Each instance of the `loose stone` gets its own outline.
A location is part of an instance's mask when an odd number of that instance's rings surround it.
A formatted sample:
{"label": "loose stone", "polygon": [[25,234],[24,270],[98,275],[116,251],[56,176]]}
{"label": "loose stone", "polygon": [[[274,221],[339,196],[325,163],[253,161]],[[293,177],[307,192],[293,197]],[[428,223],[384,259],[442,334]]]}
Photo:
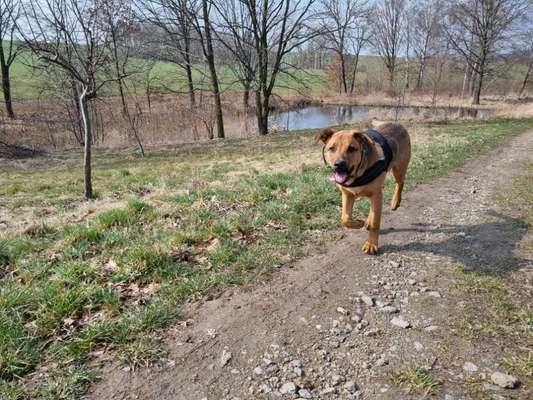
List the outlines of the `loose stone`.
{"label": "loose stone", "polygon": [[491,376],[491,381],[495,384],[503,388],[514,388],[518,385],[519,381],[517,378],[511,375],[506,374],[499,372],[494,372]]}

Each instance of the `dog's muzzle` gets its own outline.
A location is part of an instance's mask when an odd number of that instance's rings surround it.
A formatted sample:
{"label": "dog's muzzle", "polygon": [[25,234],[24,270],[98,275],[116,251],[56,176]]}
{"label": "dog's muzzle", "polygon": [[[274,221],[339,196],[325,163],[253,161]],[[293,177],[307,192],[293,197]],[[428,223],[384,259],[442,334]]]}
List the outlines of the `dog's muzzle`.
{"label": "dog's muzzle", "polygon": [[330,177],[330,180],[334,181],[339,184],[344,184],[349,178],[352,171],[353,173],[353,167],[349,168],[347,163],[343,160],[336,160],[333,165],[333,171]]}

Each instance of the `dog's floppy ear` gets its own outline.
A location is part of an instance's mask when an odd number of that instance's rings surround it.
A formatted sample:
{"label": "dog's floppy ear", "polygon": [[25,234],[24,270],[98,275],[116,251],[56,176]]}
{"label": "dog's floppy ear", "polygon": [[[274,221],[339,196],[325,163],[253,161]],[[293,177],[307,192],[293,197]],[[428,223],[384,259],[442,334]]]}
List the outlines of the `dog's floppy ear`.
{"label": "dog's floppy ear", "polygon": [[316,142],[321,141],[325,144],[332,136],[335,132],[330,128],[327,128],[323,130],[315,135],[315,140]]}
{"label": "dog's floppy ear", "polygon": [[366,153],[370,152],[372,146],[372,142],[370,138],[362,132],[356,131],[353,134],[354,139],[360,142],[361,145],[363,149]]}

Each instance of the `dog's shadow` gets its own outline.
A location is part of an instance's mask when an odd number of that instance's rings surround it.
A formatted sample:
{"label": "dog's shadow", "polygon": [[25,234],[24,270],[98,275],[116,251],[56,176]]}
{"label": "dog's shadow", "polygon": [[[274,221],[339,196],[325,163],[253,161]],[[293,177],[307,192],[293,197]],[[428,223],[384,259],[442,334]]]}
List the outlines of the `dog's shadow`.
{"label": "dog's shadow", "polygon": [[427,241],[415,241],[403,244],[383,244],[380,249],[382,253],[400,253],[406,251],[414,251],[449,257],[461,264],[466,269],[482,273],[494,275],[506,274],[523,267],[533,265],[533,260],[517,257],[515,253],[515,246],[526,234],[528,230],[528,224],[521,220],[492,211],[486,214],[490,221],[472,225],[449,225],[414,224],[409,228],[396,229],[392,228],[381,231],[384,235],[402,232],[418,232],[427,234]]}

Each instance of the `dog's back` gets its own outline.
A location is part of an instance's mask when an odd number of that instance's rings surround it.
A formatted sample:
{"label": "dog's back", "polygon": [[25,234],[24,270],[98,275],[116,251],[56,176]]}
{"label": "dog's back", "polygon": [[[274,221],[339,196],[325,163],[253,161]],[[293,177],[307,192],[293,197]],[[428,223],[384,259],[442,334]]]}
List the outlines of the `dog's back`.
{"label": "dog's back", "polygon": [[389,144],[393,153],[393,158],[391,166],[404,164],[409,162],[411,151],[410,137],[406,129],[401,125],[397,123],[382,122],[373,128],[384,136]]}

